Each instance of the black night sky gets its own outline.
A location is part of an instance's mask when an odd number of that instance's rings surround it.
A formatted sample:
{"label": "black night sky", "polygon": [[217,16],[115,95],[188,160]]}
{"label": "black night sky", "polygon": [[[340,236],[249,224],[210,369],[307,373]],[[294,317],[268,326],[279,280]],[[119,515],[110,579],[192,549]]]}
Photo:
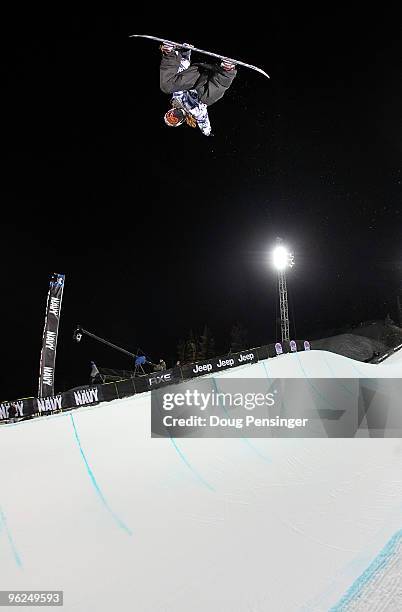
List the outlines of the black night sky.
{"label": "black night sky", "polygon": [[[291,315],[299,339],[311,337],[322,330],[394,314],[401,278],[401,39],[396,16],[372,15],[370,21],[326,14],[300,17],[290,14],[249,15],[247,25],[240,11],[218,25],[210,14],[204,29],[194,16],[169,22],[130,15],[84,17],[65,15],[49,23],[25,20],[2,25],[0,73],[2,105],[2,210],[1,257],[3,345],[0,400],[36,395],[41,340],[50,272],[66,273],[56,372],[56,392],[88,381],[90,358],[106,367],[130,369],[131,361],[87,338],[78,346],[71,337],[76,323],[130,350],[142,347],[154,360],[164,357],[169,367],[175,361],[177,340],[207,323],[215,335],[218,353],[227,351],[231,326],[238,320],[249,330],[250,346],[276,341],[276,277],[268,262],[268,252],[279,235],[294,251],[296,265],[289,275]],[[261,66],[271,75],[271,80],[242,68],[228,93],[209,110],[214,136],[209,138],[185,126],[175,129],[165,127],[162,118],[170,99],[159,90],[159,51],[157,43],[127,38],[130,33],[146,33],[183,41]]]}

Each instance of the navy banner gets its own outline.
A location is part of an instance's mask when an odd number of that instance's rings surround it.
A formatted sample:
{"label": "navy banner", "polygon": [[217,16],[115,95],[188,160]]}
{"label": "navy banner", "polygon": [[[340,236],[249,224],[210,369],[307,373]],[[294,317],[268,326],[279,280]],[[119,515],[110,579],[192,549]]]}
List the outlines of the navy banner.
{"label": "navy banner", "polygon": [[41,353],[38,396],[41,398],[54,395],[54,377],[57,341],[60,318],[61,307],[65,277],[64,275],[54,273],[51,277],[48,295]]}
{"label": "navy banner", "polygon": [[34,413],[32,401],[33,400],[21,399],[16,401],[4,402],[0,403],[0,420],[19,419]]}
{"label": "navy banner", "polygon": [[[62,393],[58,395],[39,398],[35,399],[36,408],[35,412],[40,415],[47,414],[84,406],[95,405],[103,401],[102,387],[98,385],[96,386],[91,386],[79,387]],[[112,399],[117,399],[117,392]]]}

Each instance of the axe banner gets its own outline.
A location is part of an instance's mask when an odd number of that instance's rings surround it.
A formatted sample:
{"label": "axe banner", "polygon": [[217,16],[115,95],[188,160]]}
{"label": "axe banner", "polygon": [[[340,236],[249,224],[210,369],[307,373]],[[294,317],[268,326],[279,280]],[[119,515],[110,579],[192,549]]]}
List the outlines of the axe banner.
{"label": "axe banner", "polygon": [[65,276],[64,274],[53,273],[51,277],[47,301],[45,322],[43,335],[40,365],[39,384],[38,397],[41,398],[50,396],[54,396],[54,377],[56,354],[57,341]]}

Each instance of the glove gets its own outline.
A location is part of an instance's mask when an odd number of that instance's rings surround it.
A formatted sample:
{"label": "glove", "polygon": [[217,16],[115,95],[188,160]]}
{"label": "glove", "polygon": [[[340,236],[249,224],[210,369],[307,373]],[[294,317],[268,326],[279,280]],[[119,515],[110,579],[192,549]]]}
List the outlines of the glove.
{"label": "glove", "polygon": [[187,113],[186,116],[185,120],[187,125],[190,127],[194,128],[197,127],[197,122],[195,118],[189,113]]}
{"label": "glove", "polygon": [[161,51],[166,54],[170,53],[175,49],[174,45],[164,42],[160,47]]}
{"label": "glove", "polygon": [[221,62],[221,66],[224,70],[229,71],[234,70],[236,67],[236,65],[228,60],[224,60]]}

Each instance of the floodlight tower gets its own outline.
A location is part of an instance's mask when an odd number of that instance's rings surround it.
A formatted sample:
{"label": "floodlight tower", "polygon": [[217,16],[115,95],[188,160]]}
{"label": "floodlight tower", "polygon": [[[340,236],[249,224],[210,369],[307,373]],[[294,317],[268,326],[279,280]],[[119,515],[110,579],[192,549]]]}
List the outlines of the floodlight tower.
{"label": "floodlight tower", "polygon": [[281,331],[282,343],[290,341],[289,327],[288,303],[286,277],[286,270],[294,265],[294,257],[282,243],[282,240],[278,238],[276,247],[273,251],[272,256],[273,264],[278,274],[278,283],[280,307]]}

